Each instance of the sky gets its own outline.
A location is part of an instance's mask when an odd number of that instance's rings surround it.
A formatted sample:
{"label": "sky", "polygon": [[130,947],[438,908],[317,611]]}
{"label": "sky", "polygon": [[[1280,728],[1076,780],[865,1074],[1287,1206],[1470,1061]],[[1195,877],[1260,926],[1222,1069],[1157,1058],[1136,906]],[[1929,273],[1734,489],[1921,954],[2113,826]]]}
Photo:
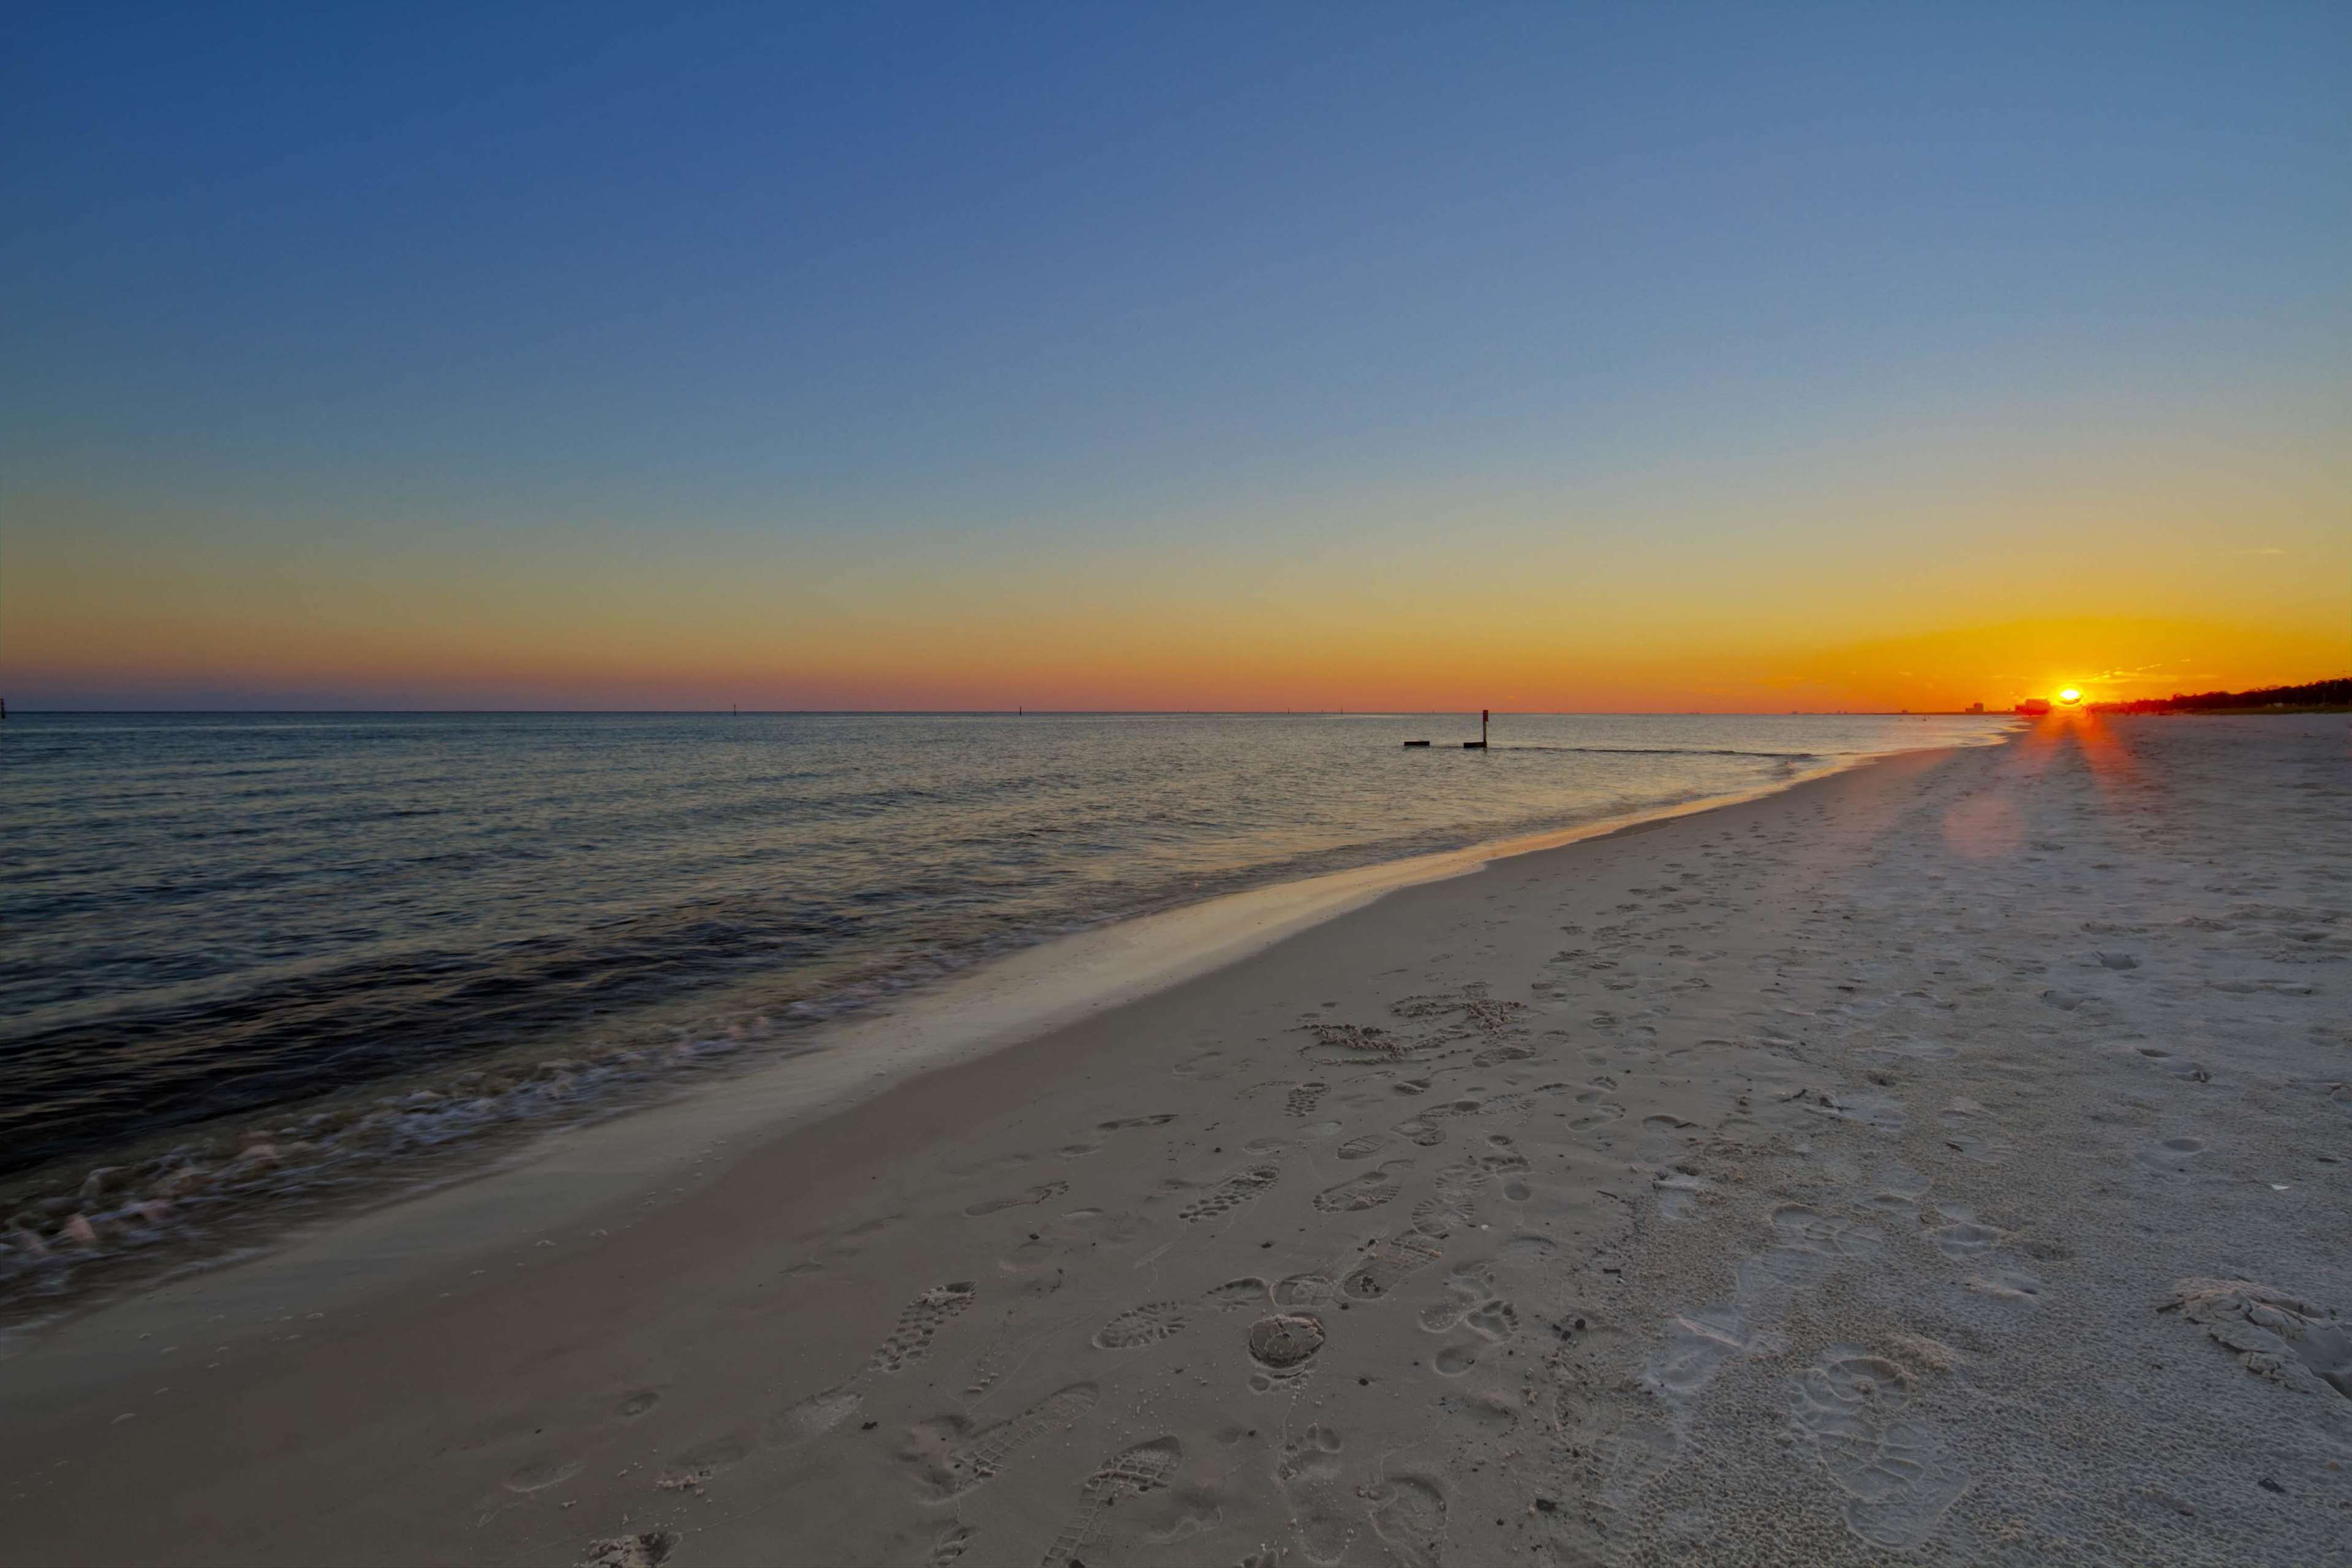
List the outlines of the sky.
{"label": "sky", "polygon": [[51,5],[15,21],[0,86],[0,698],[45,708],[1029,708],[1648,710],[1995,706],[2075,684],[2098,699],[2316,679],[2352,671],[2352,14],[2346,5]]}

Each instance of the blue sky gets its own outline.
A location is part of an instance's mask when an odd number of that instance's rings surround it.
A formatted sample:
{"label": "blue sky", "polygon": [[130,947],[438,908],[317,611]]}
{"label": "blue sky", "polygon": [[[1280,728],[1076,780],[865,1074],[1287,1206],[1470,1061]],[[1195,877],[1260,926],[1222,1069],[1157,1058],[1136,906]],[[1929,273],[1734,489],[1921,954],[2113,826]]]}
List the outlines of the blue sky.
{"label": "blue sky", "polygon": [[[0,488],[14,593],[53,570],[86,596],[105,559],[153,547],[204,570],[327,550],[341,573],[467,571],[520,554],[585,584],[647,569],[690,611],[689,559],[793,584],[901,571],[912,599],[952,600],[985,564],[1185,554],[1214,575],[1349,555],[1415,573],[1453,527],[1500,559],[1570,531],[1701,552],[1764,527],[1801,555],[1895,527],[1934,536],[1927,564],[2010,547],[1999,518],[1955,519],[1909,504],[1992,466],[2057,488],[2179,490],[2158,468],[2200,442],[2286,477],[2259,521],[2216,520],[2280,550],[2320,549],[2341,499],[2352,328],[2352,6],[2119,6],[555,7],[57,7],[23,18],[6,70],[0,215]],[[45,644],[26,662],[60,671],[83,656]]]}

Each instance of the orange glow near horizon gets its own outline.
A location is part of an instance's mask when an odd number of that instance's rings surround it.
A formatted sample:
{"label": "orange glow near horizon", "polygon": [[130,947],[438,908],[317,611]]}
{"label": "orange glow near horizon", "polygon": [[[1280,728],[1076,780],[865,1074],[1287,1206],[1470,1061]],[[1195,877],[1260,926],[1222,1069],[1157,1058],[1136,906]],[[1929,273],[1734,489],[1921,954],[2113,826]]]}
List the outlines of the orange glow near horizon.
{"label": "orange glow near horizon", "polygon": [[1523,623],[1448,627],[1423,622],[1346,632],[1334,614],[1297,626],[1239,616],[1192,637],[1164,617],[1031,619],[971,613],[945,625],[867,614],[768,628],[718,616],[656,626],[619,613],[599,616],[596,636],[536,625],[259,624],[182,611],[137,625],[48,626],[26,637],[26,616],[12,617],[5,692],[23,708],[75,706],[76,690],[121,691],[161,706],[239,705],[285,692],[287,706],[690,709],[892,709],[1221,710],[1786,711],[1792,710],[1959,711],[1979,701],[1992,714],[2057,684],[2028,674],[2054,645],[2078,661],[2148,667],[2061,691],[2062,704],[2263,685],[2338,674],[2321,639],[2197,623],[2017,623],[1857,643],[1759,637],[1752,643],[1680,626],[1635,646]]}
{"label": "orange glow near horizon", "polygon": [[1010,710],[1549,711],[2007,711],[2021,699],[2072,689],[2085,703],[2333,678],[2352,662],[2341,596],[2325,573],[2249,555],[2224,571],[2189,570],[2157,555],[2110,569],[2101,596],[2116,613],[2081,614],[2079,588],[2059,573],[1949,570],[1799,542],[1704,552],[1601,537],[1449,549],[1437,528],[1338,533],[1319,553],[1271,542],[1242,568],[1238,548],[1116,539],[1086,552],[990,553],[977,545],[853,556],[753,538],[720,552],[649,543],[625,559],[604,542],[543,550],[390,529],[281,535],[265,551],[189,516],[167,536],[140,537],[130,523],[61,507],[9,533],[0,586],[0,693],[22,709],[93,707]]}

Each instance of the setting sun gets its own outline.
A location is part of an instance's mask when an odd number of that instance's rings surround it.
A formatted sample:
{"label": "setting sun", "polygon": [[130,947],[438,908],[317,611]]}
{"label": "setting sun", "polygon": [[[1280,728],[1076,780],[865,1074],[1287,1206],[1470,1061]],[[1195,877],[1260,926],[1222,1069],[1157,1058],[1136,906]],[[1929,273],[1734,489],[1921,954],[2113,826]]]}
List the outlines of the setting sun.
{"label": "setting sun", "polygon": [[2062,690],[2059,694],[2060,702],[2066,705],[2075,705],[2081,701],[2083,694],[2078,689],[2069,687]]}

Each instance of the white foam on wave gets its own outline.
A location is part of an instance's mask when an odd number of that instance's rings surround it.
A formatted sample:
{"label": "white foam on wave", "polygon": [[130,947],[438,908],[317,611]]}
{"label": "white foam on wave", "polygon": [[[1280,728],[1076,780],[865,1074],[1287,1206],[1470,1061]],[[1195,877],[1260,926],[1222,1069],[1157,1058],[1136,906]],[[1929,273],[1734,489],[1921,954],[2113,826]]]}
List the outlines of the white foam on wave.
{"label": "white foam on wave", "polygon": [[648,1044],[599,1047],[525,1064],[458,1072],[442,1081],[216,1137],[184,1142],[162,1152],[94,1168],[18,1199],[0,1225],[0,1310],[24,1310],[65,1294],[95,1268],[216,1243],[236,1222],[265,1215],[269,1207],[352,1188],[434,1152],[453,1150],[500,1127],[556,1123],[607,1110],[631,1089],[736,1054],[745,1041],[740,1026],[715,1035]]}

